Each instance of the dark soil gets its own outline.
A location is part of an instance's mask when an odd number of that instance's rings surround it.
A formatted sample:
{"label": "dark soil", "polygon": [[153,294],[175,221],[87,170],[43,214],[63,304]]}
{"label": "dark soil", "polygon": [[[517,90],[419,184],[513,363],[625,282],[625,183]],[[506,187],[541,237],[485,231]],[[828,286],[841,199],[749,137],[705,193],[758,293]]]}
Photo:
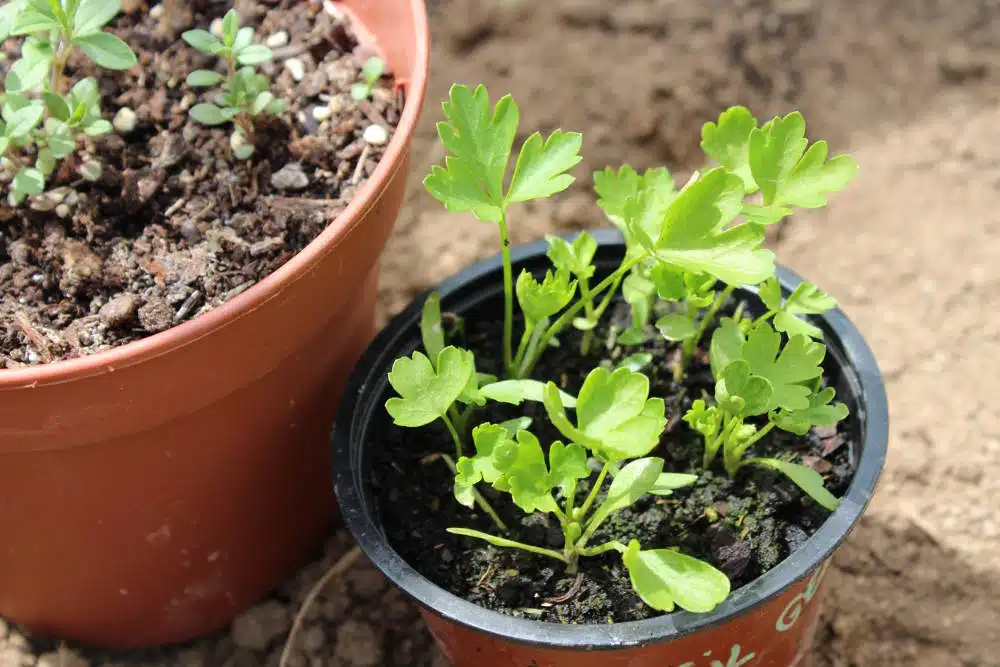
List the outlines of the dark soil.
{"label": "dark soil", "polygon": [[[626,543],[635,537],[646,549],[675,547],[715,565],[729,576],[734,591],[774,567],[817,530],[829,514],[784,477],[769,471],[748,466],[732,481],[722,468],[720,452],[711,471],[700,470],[704,442],[680,419],[693,400],[714,388],[705,350],[700,350],[681,384],[675,383],[668,363],[677,348],[652,332],[643,346],[596,345],[587,359],[579,355],[580,331],[565,332],[559,347],[547,350],[533,377],[554,380],[575,396],[588,372],[599,364],[614,364],[635,351],[652,352],[655,361],[642,370],[651,378],[651,396],[665,397],[668,425],[654,454],[666,460],[665,470],[700,474],[698,482],[667,497],[648,496],[610,518],[594,535],[592,546],[613,538]],[[387,536],[400,554],[426,577],[450,591],[482,606],[515,616],[560,623],[608,623],[648,618],[661,613],[645,605],[632,590],[628,574],[617,553],[581,559],[579,575],[568,575],[562,562],[516,550],[496,548],[482,542],[445,533],[446,527],[468,527],[495,534],[496,528],[488,517],[459,505],[452,496],[453,478],[445,464],[429,455],[454,449],[444,425],[402,430],[385,419],[374,428],[375,456],[373,475]],[[784,456],[793,454],[825,475],[827,488],[839,496],[847,489],[853,470],[845,427],[839,431],[815,429],[803,438],[777,430],[764,437],[749,455]],[[527,517],[502,494],[483,484],[479,485],[510,529],[515,540],[561,550],[564,539],[556,518],[539,513]],[[478,371],[497,373],[499,323],[466,319],[467,338],[456,342],[476,351]],[[533,417],[532,429],[544,445],[562,437],[550,424],[541,405],[528,402],[519,407],[488,404],[479,421],[499,421],[523,415]],[[613,327],[627,326],[627,309],[621,305],[596,338],[607,341]],[[589,482],[581,481],[578,498],[589,490]]]}
{"label": "dark soil", "polygon": [[[141,64],[126,73],[98,71],[78,52],[66,71],[72,82],[89,75],[98,77],[106,119],[125,106],[137,113],[137,124],[132,132],[89,140],[84,155],[103,164],[101,180],[91,184],[78,176],[79,159],[67,158],[48,182],[50,192],[14,209],[0,203],[0,368],[12,368],[77,357],[111,348],[154,334],[216,307],[270,274],[311,241],[347,206],[357,189],[372,172],[385,149],[385,142],[365,143],[362,132],[370,125],[380,125],[389,137],[399,118],[403,100],[384,77],[370,99],[358,104],[348,94],[365,59],[344,18],[325,10],[322,3],[297,0],[238,0],[235,4],[243,25],[254,26],[258,43],[283,32],[289,38],[273,40],[275,60],[257,68],[272,79],[272,92],[290,104],[280,116],[258,119],[255,131],[256,154],[247,162],[231,158],[230,125],[208,128],[189,119],[188,109],[199,101],[211,101],[216,89],[191,89],[184,81],[190,70],[219,68],[219,60],[196,51],[180,39],[181,32],[194,27],[208,29],[232,4],[165,0],[153,13],[143,0],[130,0],[111,29],[134,49]],[[0,76],[17,57],[19,44],[7,41]],[[296,171],[297,185],[271,178],[282,169]],[[303,76],[297,81],[293,72],[301,62]]]}

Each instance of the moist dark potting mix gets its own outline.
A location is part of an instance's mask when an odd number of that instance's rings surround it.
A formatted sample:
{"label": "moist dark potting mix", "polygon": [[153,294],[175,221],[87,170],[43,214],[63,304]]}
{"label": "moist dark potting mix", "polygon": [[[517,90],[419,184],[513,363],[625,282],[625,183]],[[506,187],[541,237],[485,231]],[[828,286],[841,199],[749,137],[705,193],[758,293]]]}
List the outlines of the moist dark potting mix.
{"label": "moist dark potting mix", "polygon": [[[611,516],[595,533],[594,541],[638,539],[646,548],[680,547],[681,551],[713,564],[730,578],[734,590],[753,581],[788,556],[822,525],[829,513],[782,475],[749,465],[731,481],[717,456],[710,471],[701,470],[704,440],[681,419],[694,400],[714,391],[706,346],[698,350],[681,383],[674,381],[670,362],[678,346],[651,330],[643,345],[625,348],[612,341],[629,324],[628,306],[622,303],[599,327],[597,339],[612,343],[594,346],[589,357],[580,357],[580,330],[566,329],[558,346],[545,352],[532,377],[555,380],[562,389],[576,396],[589,372],[598,365],[612,367],[636,352],[652,353],[652,362],[642,370],[650,379],[650,395],[665,398],[668,423],[657,448],[649,454],[665,459],[664,471],[699,474],[697,482],[666,497],[649,496]],[[371,432],[374,484],[384,527],[391,543],[403,558],[434,583],[476,604],[514,616],[556,623],[604,623],[637,620],[661,615],[640,600],[618,553],[580,559],[578,575],[568,575],[562,562],[516,549],[503,549],[445,532],[451,526],[495,532],[495,525],[485,514],[460,505],[453,496],[454,475],[434,453],[453,451],[454,444],[441,421],[420,429],[398,428],[387,415],[379,416]],[[826,488],[838,497],[845,492],[853,475],[848,430],[850,416],[835,429],[812,428],[804,438],[776,429],[753,445],[755,457],[797,452],[803,462],[824,475]],[[510,497],[483,484],[479,487],[511,531],[510,539],[560,550],[565,536],[553,515],[539,512],[529,516],[510,502]],[[479,372],[500,373],[501,305],[496,304],[496,322],[466,317],[463,334],[449,342],[475,352]],[[541,404],[528,401],[516,407],[492,402],[482,409],[474,423],[495,422],[527,416],[544,447],[563,438],[551,424]],[[599,467],[589,479],[580,481],[579,494],[587,493]]]}
{"label": "moist dark potting mix", "polygon": [[[108,120],[124,107],[135,117],[115,125],[127,129],[87,140],[86,155],[102,164],[99,182],[79,178],[80,152],[63,160],[48,181],[46,193],[12,208],[4,199],[0,212],[0,368],[14,368],[77,357],[119,346],[167,329],[222,304],[274,271],[310,242],[342,211],[379,162],[402,110],[402,98],[386,78],[375,84],[368,99],[358,102],[349,94],[370,54],[362,54],[346,20],[332,4],[298,0],[236,1],[242,25],[254,27],[257,42],[270,46],[275,58],[258,66],[258,71],[271,79],[271,92],[289,105],[279,114],[255,119],[255,154],[247,161],[232,157],[230,123],[211,128],[194,121],[188,112],[197,102],[210,101],[217,89],[192,88],[184,80],[194,69],[217,70],[220,58],[197,51],[180,38],[184,30],[209,29],[230,8],[228,3],[125,0],[122,13],[107,29],[130,45],[140,63],[124,73],[99,68],[76,49],[65,70],[71,82],[93,75],[100,84],[101,106]],[[18,58],[20,39],[7,39],[0,75]]]}

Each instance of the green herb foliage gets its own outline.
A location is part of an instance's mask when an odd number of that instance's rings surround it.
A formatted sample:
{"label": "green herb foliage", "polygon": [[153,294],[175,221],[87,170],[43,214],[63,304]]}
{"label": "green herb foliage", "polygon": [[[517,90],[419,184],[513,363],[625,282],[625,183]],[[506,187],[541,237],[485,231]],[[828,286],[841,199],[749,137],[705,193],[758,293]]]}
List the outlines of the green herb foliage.
{"label": "green herb foliage", "polygon": [[75,83],[68,92],[65,68],[72,53],[77,49],[100,67],[113,70],[126,70],[137,64],[135,55],[124,41],[103,29],[121,10],[120,0],[14,0],[0,7],[0,39],[23,37],[20,58],[9,67],[4,83],[0,129],[0,154],[4,165],[13,169],[14,175],[8,191],[10,205],[17,205],[29,196],[43,193],[47,181],[61,160],[75,153],[82,136],[96,137],[112,131],[112,124],[102,118],[98,85],[94,78],[85,78]]}
{"label": "green herb foliage", "polygon": [[377,57],[372,57],[366,61],[361,70],[362,81],[354,84],[351,89],[351,94],[352,98],[358,101],[365,100],[369,98],[376,83],[383,75],[384,67],[383,61]]}
{"label": "green herb foliage", "polygon": [[197,29],[186,31],[182,36],[183,40],[195,49],[220,58],[226,69],[225,75],[213,70],[198,70],[191,72],[187,78],[188,85],[198,88],[220,86],[221,90],[214,103],[200,103],[193,106],[189,113],[194,120],[205,125],[213,126],[233,122],[235,129],[230,141],[233,156],[238,159],[247,159],[254,153],[254,119],[262,115],[277,115],[287,107],[287,102],[273,96],[268,78],[256,72],[255,66],[271,60],[273,56],[271,48],[254,42],[253,28],[240,26],[239,17],[235,10],[229,10],[223,18],[221,38],[205,30]]}
{"label": "green herb foliage", "polygon": [[[548,236],[549,271],[513,275],[509,249],[509,214],[513,203],[548,197],[570,187],[582,142],[581,135],[556,129],[546,138],[535,132],[523,142],[513,160],[520,110],[509,95],[493,104],[485,88],[454,85],[437,130],[447,154],[443,165],[433,167],[423,184],[449,211],[464,212],[498,227],[503,269],[502,378],[477,372],[474,353],[455,346],[445,331],[439,295],[427,297],[420,326],[424,351],[396,360],[388,380],[398,394],[385,405],[398,426],[418,427],[441,420],[455,444],[455,459],[441,454],[454,473],[454,496],[462,505],[480,508],[494,518],[500,535],[456,527],[449,532],[556,559],[573,573],[582,558],[617,551],[639,597],[656,610],[710,611],[729,594],[729,580],[714,567],[669,547],[610,538],[595,546],[590,543],[609,517],[649,494],[665,495],[696,482],[698,475],[664,470],[664,459],[656,456],[667,421],[664,399],[652,395],[643,369],[653,362],[650,352],[634,352],[612,367],[599,366],[588,374],[577,397],[570,396],[548,378],[532,378],[539,358],[569,325],[583,331],[580,356],[589,357],[597,326],[618,293],[631,308],[631,325],[613,334],[609,344],[642,344],[653,331],[678,345],[674,376],[680,381],[707,339],[715,393],[695,401],[683,421],[705,440],[704,467],[713,466],[721,450],[722,466],[731,477],[748,465],[781,472],[823,506],[833,510],[837,503],[818,473],[786,456],[754,456],[754,445],[775,428],[803,436],[814,426],[834,427],[848,411],[822,383],[823,333],[809,318],[836,306],[834,299],[807,282],[785,296],[775,276],[774,254],[762,247],[766,228],[797,209],[821,206],[853,177],[856,167],[848,156],[829,158],[826,142],[808,143],[801,114],[793,113],[760,125],[747,109],[735,106],[702,128],[702,147],[717,165],[696,173],[679,189],[665,167],[638,172],[627,165],[593,174],[598,205],[624,236],[627,252],[618,264],[599,275],[595,263],[598,243],[585,231],[572,240]],[[505,495],[522,511],[552,513],[563,530],[563,548],[553,549],[511,540],[503,523],[477,487],[484,484]],[[541,442],[526,416],[496,425],[476,417],[488,401],[518,405],[525,401],[542,402],[548,419],[565,441]],[[756,290],[764,309],[756,319],[745,314],[745,303],[728,316],[736,289]]]}

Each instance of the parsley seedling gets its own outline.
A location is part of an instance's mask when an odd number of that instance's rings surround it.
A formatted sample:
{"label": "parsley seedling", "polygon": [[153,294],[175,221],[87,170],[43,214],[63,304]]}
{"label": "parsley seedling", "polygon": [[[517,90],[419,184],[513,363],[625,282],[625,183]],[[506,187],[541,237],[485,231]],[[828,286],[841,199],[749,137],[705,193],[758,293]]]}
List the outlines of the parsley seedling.
{"label": "parsley seedling", "polygon": [[357,101],[367,100],[370,97],[375,84],[383,76],[384,66],[383,61],[377,57],[373,57],[368,59],[362,67],[361,71],[362,81],[353,84],[351,91],[351,97]]}
{"label": "parsley seedling", "polygon": [[248,159],[254,152],[254,118],[263,115],[277,115],[287,107],[287,102],[276,97],[271,92],[268,78],[255,72],[254,66],[272,60],[273,54],[269,47],[254,43],[254,30],[249,27],[240,27],[239,17],[235,10],[229,10],[223,18],[221,39],[207,31],[198,29],[186,31],[182,37],[190,46],[205,53],[219,57],[226,65],[227,74],[223,75],[213,70],[196,70],[187,77],[187,84],[193,87],[209,87],[221,84],[222,92],[216,97],[216,103],[200,103],[193,106],[189,113],[194,120],[205,125],[213,126],[232,121],[236,127],[230,141],[234,158],[242,160]]}
{"label": "parsley seedling", "polygon": [[83,136],[96,137],[112,131],[112,124],[102,118],[98,85],[94,78],[86,78],[76,82],[67,94],[65,68],[74,49],[79,49],[98,66],[114,70],[127,70],[137,63],[135,55],[124,41],[103,29],[121,10],[121,0],[13,0],[0,8],[0,39],[5,40],[11,36],[24,36],[20,58],[11,65],[4,82],[0,128],[0,154],[4,165],[12,167],[14,174],[7,198],[11,205],[17,205],[29,196],[43,193],[47,180],[61,160],[74,154]]}
{"label": "parsley seedling", "polygon": [[[551,269],[541,275],[523,271],[515,281],[510,257],[508,223],[511,204],[550,196],[571,186],[570,169],[580,161],[581,135],[556,129],[547,139],[535,132],[521,145],[516,162],[511,163],[520,112],[510,95],[492,105],[486,89],[454,85],[443,107],[446,118],[437,129],[447,153],[444,165],[433,167],[423,184],[447,208],[499,226],[505,311],[501,343],[502,379],[477,372],[474,353],[454,344],[464,332],[444,333],[439,295],[428,296],[420,326],[424,350],[396,361],[388,379],[398,394],[385,405],[397,425],[415,427],[442,420],[455,444],[455,457],[441,455],[454,472],[454,497],[466,507],[481,506],[505,534],[507,529],[476,487],[488,483],[526,513],[551,513],[563,531],[563,549],[553,549],[461,527],[448,528],[452,533],[553,558],[576,572],[580,559],[618,551],[639,597],[656,610],[710,611],[729,594],[729,579],[710,565],[668,548],[645,549],[639,542],[605,534],[607,519],[647,494],[664,495],[697,482],[698,476],[664,471],[664,459],[654,456],[667,422],[664,399],[649,396],[650,380],[640,371],[655,361],[648,351],[636,351],[615,364],[607,360],[588,374],[576,399],[550,381],[531,379],[540,357],[570,325],[582,331],[580,355],[588,358],[599,322],[618,293],[631,308],[632,325],[620,333],[611,328],[608,346],[645,344],[655,314],[655,330],[678,345],[673,377],[680,382],[707,334],[711,332],[709,359],[716,384],[714,396],[695,400],[683,421],[705,440],[704,468],[711,466],[721,449],[725,470],[732,477],[748,465],[779,470],[827,509],[838,504],[818,473],[785,457],[746,456],[774,428],[804,436],[812,426],[834,426],[848,411],[822,383],[823,332],[807,318],[836,306],[834,299],[807,282],[783,299],[775,274],[774,254],[762,247],[766,228],[795,209],[823,206],[829,194],[843,188],[857,169],[848,156],[828,158],[825,141],[809,145],[800,113],[777,117],[760,127],[747,109],[734,107],[703,127],[702,147],[718,165],[696,173],[678,190],[668,170],[659,167],[640,173],[627,165],[593,174],[598,205],[624,235],[626,251],[620,263],[598,279],[595,266],[596,240],[584,232],[572,242],[553,236],[547,238]],[[525,400],[543,403],[549,422],[567,441],[542,444],[525,416],[499,424],[475,420],[489,401],[518,405]],[[742,303],[733,315],[719,320],[736,288],[756,288],[766,310],[755,320],[744,315]],[[515,299],[524,323],[514,348]],[[591,461],[601,470],[593,480]],[[591,547],[595,535],[606,541]],[[475,453],[465,445],[470,434]]]}

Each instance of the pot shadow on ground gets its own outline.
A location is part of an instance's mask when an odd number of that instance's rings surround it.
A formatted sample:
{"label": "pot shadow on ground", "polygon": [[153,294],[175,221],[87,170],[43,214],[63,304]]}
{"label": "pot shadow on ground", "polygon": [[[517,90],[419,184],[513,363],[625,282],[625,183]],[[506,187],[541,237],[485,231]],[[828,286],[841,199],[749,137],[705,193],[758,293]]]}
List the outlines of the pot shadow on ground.
{"label": "pot shadow on ground", "polygon": [[890,525],[884,516],[866,515],[834,559],[835,566],[827,580],[827,592],[822,621],[816,637],[814,667],[1000,667],[1000,573],[982,571],[937,540],[930,529],[915,519],[895,517]]}

